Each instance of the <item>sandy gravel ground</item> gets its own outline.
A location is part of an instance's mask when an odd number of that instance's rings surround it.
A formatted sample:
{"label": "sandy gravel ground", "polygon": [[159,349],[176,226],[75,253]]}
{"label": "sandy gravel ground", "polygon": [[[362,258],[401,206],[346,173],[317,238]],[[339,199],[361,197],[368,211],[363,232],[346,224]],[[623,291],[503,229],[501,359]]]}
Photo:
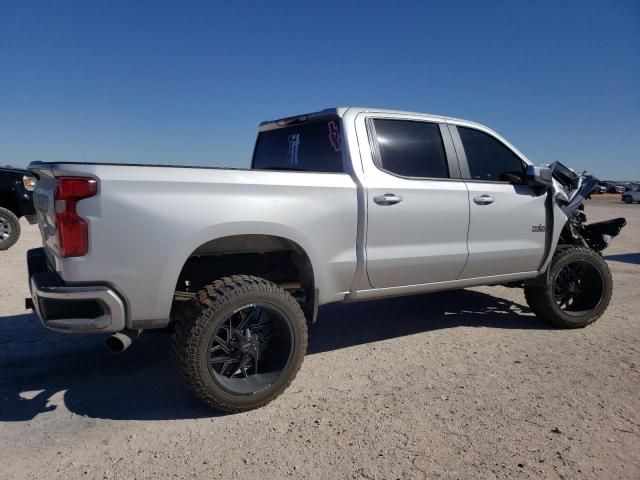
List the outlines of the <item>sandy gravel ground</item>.
{"label": "sandy gravel ground", "polygon": [[16,247],[0,255],[0,479],[220,478],[354,478],[377,479],[416,478],[640,478],[640,205],[620,204],[618,196],[600,196],[586,204],[591,220],[627,216],[628,225],[606,254],[615,279],[613,301],[606,315],[588,329],[567,331],[551,329],[530,314],[520,289],[493,287],[323,308],[311,336],[310,352],[294,384],[276,402],[259,410],[237,415],[217,416],[193,399],[176,372],[169,354],[167,332],[148,332],[126,353],[116,356],[103,350],[101,336],[68,336],[45,331],[23,305],[26,290],[24,252],[39,243],[37,228],[23,224],[24,234]]}

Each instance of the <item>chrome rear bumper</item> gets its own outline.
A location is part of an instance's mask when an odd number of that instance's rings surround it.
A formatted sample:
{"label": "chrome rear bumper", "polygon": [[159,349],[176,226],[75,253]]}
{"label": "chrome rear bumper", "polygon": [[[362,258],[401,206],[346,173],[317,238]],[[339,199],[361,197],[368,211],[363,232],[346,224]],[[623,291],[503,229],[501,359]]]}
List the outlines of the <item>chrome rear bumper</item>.
{"label": "chrome rear bumper", "polygon": [[43,247],[27,251],[27,260],[29,275],[29,282],[32,298],[31,302],[37,314],[44,326],[52,330],[69,333],[81,333],[116,332],[125,329],[126,311],[124,303],[120,296],[108,286],[88,285],[69,286],[64,283],[57,274],[49,269]]}

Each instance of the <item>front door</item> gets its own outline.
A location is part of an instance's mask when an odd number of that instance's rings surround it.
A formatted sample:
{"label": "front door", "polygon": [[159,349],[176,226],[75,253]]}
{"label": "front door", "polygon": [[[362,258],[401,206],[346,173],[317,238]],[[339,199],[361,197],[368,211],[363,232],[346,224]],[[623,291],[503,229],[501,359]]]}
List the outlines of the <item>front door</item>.
{"label": "front door", "polygon": [[[469,259],[460,278],[475,278],[495,275],[537,271],[542,263],[545,251],[547,218],[545,203],[548,197],[540,188],[523,184],[525,167],[524,161],[496,137],[476,129],[458,126],[457,130],[464,154],[460,154],[469,192],[470,220],[468,241]],[[451,127],[455,138],[455,127]]]}

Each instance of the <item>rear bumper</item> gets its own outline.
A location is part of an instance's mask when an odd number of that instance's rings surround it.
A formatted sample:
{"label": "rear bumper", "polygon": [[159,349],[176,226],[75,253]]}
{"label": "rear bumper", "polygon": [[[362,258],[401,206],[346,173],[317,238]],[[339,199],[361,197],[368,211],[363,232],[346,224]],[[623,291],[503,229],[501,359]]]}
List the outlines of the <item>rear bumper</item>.
{"label": "rear bumper", "polygon": [[33,307],[44,326],[52,330],[68,333],[86,333],[115,332],[125,329],[126,312],[124,303],[120,296],[112,289],[106,286],[95,286],[91,285],[71,286],[65,284],[56,273],[49,269],[45,253],[43,247],[27,251],[27,260],[30,286]]}

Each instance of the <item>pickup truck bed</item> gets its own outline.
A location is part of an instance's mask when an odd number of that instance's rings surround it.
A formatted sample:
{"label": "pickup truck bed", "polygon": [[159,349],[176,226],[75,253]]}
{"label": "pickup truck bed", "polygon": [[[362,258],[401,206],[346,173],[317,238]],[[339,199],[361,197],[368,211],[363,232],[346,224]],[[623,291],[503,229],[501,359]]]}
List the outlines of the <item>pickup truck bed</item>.
{"label": "pickup truck bed", "polygon": [[[291,242],[304,247],[313,266],[321,303],[343,300],[353,281],[356,265],[356,242],[357,220],[356,185],[348,174],[328,173],[262,171],[233,169],[87,164],[48,164],[33,170],[39,178],[35,201],[41,219],[40,226],[48,261],[62,280],[71,286],[77,284],[111,284],[126,301],[128,327],[166,325],[170,313],[179,276],[188,258],[195,255],[243,253],[243,242],[231,242],[221,250],[208,242],[218,238],[258,235],[287,239],[280,248],[287,251]],[[91,230],[89,252],[81,258],[62,259],[58,253],[53,204],[56,176],[99,178],[99,194],[78,203],[77,213],[89,222]]]}

